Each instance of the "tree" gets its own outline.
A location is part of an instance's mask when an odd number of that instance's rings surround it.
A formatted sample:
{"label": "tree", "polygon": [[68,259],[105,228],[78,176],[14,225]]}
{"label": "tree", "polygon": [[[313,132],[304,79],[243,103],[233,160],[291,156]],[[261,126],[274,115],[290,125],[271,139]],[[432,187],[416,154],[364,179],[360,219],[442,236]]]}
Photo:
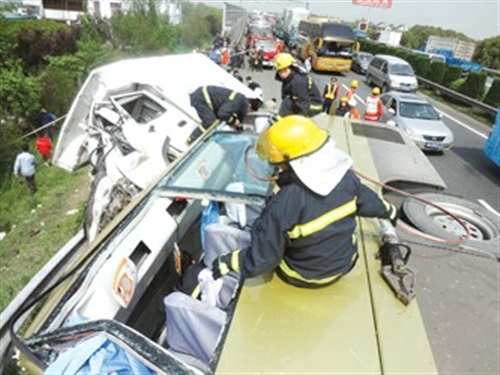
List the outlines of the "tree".
{"label": "tree", "polygon": [[472,41],[472,39],[464,34],[456,31],[452,30],[443,29],[439,27],[416,25],[409,29],[408,31],[404,32],[401,40],[401,44],[405,47],[412,49],[420,49],[426,44],[428,37],[434,35],[444,37],[459,38],[457,39],[468,41]]}
{"label": "tree", "polygon": [[469,72],[466,79],[464,84],[459,91],[473,99],[480,100],[483,98],[486,79],[487,75],[483,73],[473,72]]}
{"label": "tree", "polygon": [[474,54],[472,60],[478,63],[484,67],[486,67],[497,70],[500,70],[500,36],[490,38],[480,41],[477,46]]}
{"label": "tree", "polygon": [[490,88],[484,99],[484,103],[492,106],[496,108],[500,107],[500,78],[495,78],[497,79],[494,79]]}

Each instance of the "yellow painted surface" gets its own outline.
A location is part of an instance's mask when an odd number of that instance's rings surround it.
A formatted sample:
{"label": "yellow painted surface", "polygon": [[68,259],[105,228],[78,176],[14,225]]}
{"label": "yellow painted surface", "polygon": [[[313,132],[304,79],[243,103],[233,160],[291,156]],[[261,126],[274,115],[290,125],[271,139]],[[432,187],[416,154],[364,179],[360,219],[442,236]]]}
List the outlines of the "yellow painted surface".
{"label": "yellow painted surface", "polygon": [[[380,262],[374,258],[379,249],[378,222],[372,219],[362,219],[358,228],[358,245],[360,257],[356,268],[337,283],[329,287],[316,290],[297,288],[286,284],[274,275],[248,280],[243,288],[217,369],[216,374],[437,374],[436,369],[416,299],[407,307],[394,297],[393,293],[379,274]],[[366,140],[352,135],[350,124],[342,118],[322,116],[321,125],[330,131],[339,147],[352,155],[355,160],[355,167],[373,177],[377,176]]]}
{"label": "yellow painted surface", "polygon": [[216,372],[220,374],[380,374],[379,360],[366,277],[364,262],[361,258],[355,269],[337,283],[327,288],[313,290],[294,287],[286,284],[274,275],[248,280],[243,288],[221,357]]}
{"label": "yellow painted surface", "polygon": [[[368,275],[370,279],[374,313],[378,334],[382,365],[384,374],[438,374],[418,305],[418,297],[406,306],[396,299],[392,291],[379,274],[380,266],[380,261],[375,258],[379,248],[378,238],[379,234],[379,226],[378,221],[370,219],[361,219],[361,227],[364,239],[359,248],[360,254],[365,254]],[[349,147],[349,152],[355,161],[354,167],[373,178],[377,178],[376,168],[371,157],[365,157],[369,147],[365,138],[354,136],[349,126],[345,128]],[[380,191],[379,187],[366,181],[362,182],[376,191]]]}

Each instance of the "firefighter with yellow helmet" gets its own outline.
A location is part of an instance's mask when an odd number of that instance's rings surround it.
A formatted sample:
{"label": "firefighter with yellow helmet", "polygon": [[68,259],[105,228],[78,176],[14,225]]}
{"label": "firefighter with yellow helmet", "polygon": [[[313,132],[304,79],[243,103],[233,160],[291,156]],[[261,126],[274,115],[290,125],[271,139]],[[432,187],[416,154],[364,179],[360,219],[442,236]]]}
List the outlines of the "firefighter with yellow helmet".
{"label": "firefighter with yellow helmet", "polygon": [[375,217],[391,219],[394,226],[397,219],[397,212],[394,206],[378,197],[378,195],[363,184],[351,169],[352,163],[350,156],[336,148],[334,141],[325,130],[321,129],[310,119],[302,116],[293,115],[282,118],[260,135],[256,146],[259,156],[278,168],[276,182],[280,188],[276,195],[272,196],[252,226],[250,245],[219,256],[211,263],[214,279],[234,271],[245,278],[276,270],[277,274],[286,282],[299,287],[319,288],[332,284],[355,267],[358,255],[354,233],[356,229],[356,216]]}
{"label": "firefighter with yellow helmet", "polygon": [[312,78],[308,76],[306,72],[298,66],[293,56],[288,53],[279,53],[276,58],[276,79],[282,82],[282,102],[279,111],[279,116],[285,116],[293,114],[298,114],[309,117],[319,114],[322,110],[322,97],[317,87]]}

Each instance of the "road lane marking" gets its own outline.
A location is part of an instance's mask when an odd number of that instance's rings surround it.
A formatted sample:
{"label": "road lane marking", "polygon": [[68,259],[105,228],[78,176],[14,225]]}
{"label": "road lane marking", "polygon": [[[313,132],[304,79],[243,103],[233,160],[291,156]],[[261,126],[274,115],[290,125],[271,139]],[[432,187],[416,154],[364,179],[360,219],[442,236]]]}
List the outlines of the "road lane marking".
{"label": "road lane marking", "polygon": [[[360,96],[355,93],[354,95],[358,100],[360,102],[364,105],[365,105],[364,101],[365,100],[360,97]],[[347,85],[343,84],[342,83],[342,87],[346,89],[348,91],[349,91],[349,87]]]}
{"label": "road lane marking", "polygon": [[500,213],[499,213],[485,201],[482,199],[478,199],[478,202],[489,211],[495,214],[500,217]]}
{"label": "road lane marking", "polygon": [[476,130],[462,122],[444,112],[436,109],[437,112],[447,117],[458,124],[472,132],[481,137],[484,139],[486,139],[489,137],[484,134]]}

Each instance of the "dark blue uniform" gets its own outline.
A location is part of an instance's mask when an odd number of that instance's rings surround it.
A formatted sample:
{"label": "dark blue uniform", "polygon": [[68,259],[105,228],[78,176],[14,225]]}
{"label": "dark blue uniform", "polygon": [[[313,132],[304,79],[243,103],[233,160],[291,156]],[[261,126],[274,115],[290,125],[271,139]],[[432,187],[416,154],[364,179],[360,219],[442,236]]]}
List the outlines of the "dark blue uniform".
{"label": "dark blue uniform", "polygon": [[202,86],[190,94],[190,103],[195,109],[202,122],[201,127],[194,130],[190,137],[189,141],[191,142],[198,138],[201,134],[218,120],[226,123],[232,125],[237,118],[241,123],[247,114],[249,101],[243,94],[223,87],[213,86]]}
{"label": "dark blue uniform", "polygon": [[251,277],[276,269],[279,276],[290,284],[307,287],[321,287],[332,283],[351,270],[357,259],[357,248],[355,235],[356,223],[355,216],[389,218],[395,217],[396,212],[393,206],[379,198],[377,194],[361,183],[358,177],[350,169],[344,176],[336,187],[326,196],[318,195],[306,187],[291,170],[282,173],[279,183],[281,190],[268,201],[260,216],[254,223],[252,229],[252,246],[239,252],[239,271],[243,277]]}
{"label": "dark blue uniform", "polygon": [[313,80],[309,76],[298,71],[292,67],[291,74],[282,81],[282,101],[279,112],[279,115],[283,117],[289,115],[296,114],[311,117],[320,113],[323,107],[322,98],[318,89]]}

